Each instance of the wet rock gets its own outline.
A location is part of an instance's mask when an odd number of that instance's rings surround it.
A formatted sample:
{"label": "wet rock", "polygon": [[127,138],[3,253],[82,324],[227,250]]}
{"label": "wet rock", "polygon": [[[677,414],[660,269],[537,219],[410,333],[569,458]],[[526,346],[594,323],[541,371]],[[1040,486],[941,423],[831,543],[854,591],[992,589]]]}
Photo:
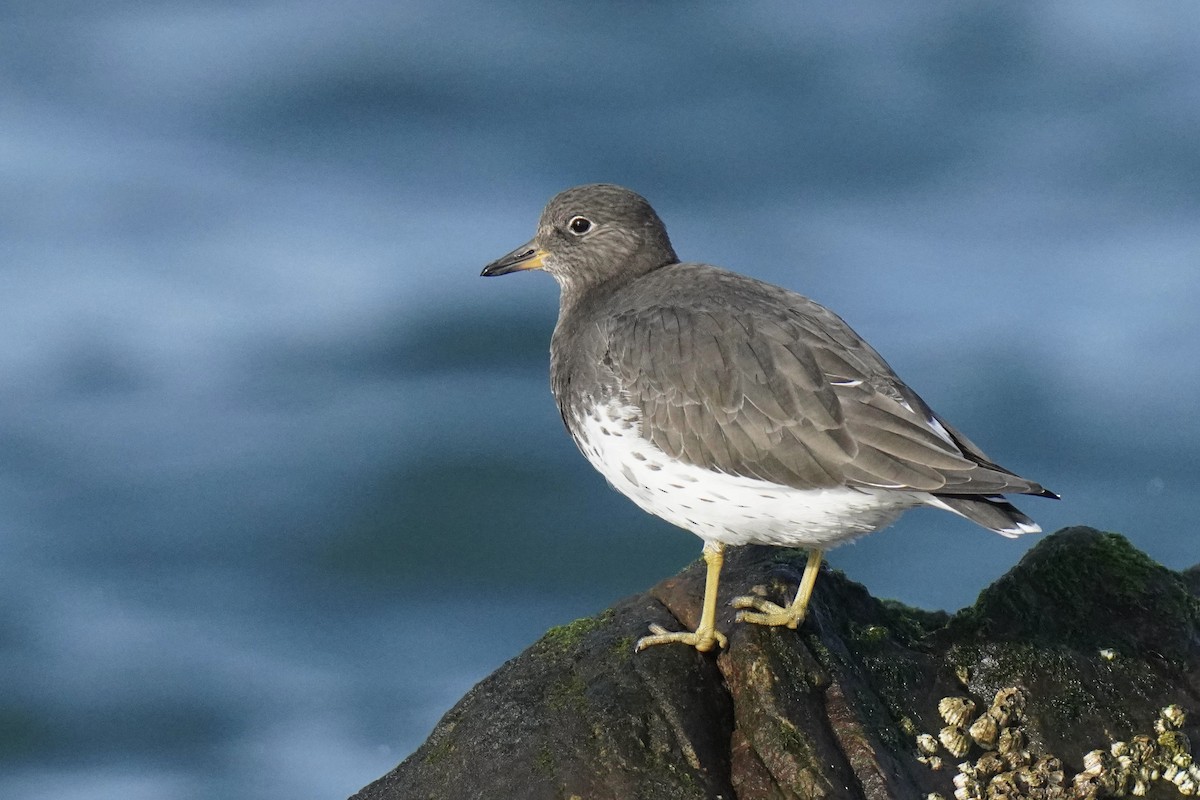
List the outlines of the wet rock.
{"label": "wet rock", "polygon": [[[778,600],[790,597],[804,564],[803,551],[744,547],[729,552],[723,578],[721,627],[730,637],[728,650],[703,656],[684,646],[662,646],[635,654],[632,646],[652,621],[672,630],[696,624],[704,576],[698,564],[599,615],[556,629],[474,688],[447,714],[424,745],[390,773],[355,795],[356,800],[513,797],[558,799],[758,798],[924,798],[934,792],[944,797],[1101,797],[1123,779],[1128,793],[1138,778],[1085,773],[1084,755],[1153,732],[1162,708],[1173,704],[1190,713],[1181,740],[1200,738],[1200,606],[1193,579],[1155,564],[1118,535],[1076,527],[1045,537],[1015,568],[982,593],[977,604],[951,617],[878,600],[834,570],[822,573],[808,619],[798,632],[735,623],[724,601],[758,584]],[[956,758],[936,743],[945,722],[938,703],[948,697],[969,698],[972,718],[958,721],[966,757]],[[1149,797],[1178,796],[1176,785],[1159,780],[1142,786]]]}

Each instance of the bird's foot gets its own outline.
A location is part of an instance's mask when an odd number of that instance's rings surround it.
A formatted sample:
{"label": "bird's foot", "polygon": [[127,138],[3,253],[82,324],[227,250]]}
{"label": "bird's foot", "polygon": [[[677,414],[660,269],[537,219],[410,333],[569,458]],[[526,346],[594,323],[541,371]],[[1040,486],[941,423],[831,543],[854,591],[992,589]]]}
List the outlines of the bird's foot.
{"label": "bird's foot", "polygon": [[804,620],[807,609],[794,604],[787,607],[781,606],[762,597],[750,595],[732,598],[731,605],[739,610],[734,621],[771,626],[784,626],[795,631]]}
{"label": "bird's foot", "polygon": [[726,648],[728,644],[726,636],[713,628],[705,629],[699,628],[695,631],[669,632],[660,625],[652,624],[650,628],[652,635],[646,636],[638,640],[635,650],[639,652],[651,646],[672,643],[679,643],[691,645],[701,652],[709,652],[715,644],[721,648]]}

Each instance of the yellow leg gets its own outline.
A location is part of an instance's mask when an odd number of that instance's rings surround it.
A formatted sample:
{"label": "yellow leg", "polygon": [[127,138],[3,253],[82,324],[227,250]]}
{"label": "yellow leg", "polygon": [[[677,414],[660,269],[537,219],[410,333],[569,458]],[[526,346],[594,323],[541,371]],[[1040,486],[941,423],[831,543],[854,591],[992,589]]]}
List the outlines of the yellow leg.
{"label": "yellow leg", "polygon": [[742,609],[736,617],[736,621],[773,626],[784,625],[791,629],[796,629],[805,619],[808,604],[814,589],[822,558],[822,550],[810,550],[805,570],[795,598],[790,607],[784,608],[761,597],[753,596],[743,596],[732,599],[731,604],[738,609]]}
{"label": "yellow leg", "polygon": [[723,648],[727,646],[727,638],[715,628],[717,597],[720,572],[723,564],[724,545],[717,543],[706,543],[702,554],[707,568],[705,590],[700,623],[694,632],[669,632],[658,625],[651,625],[650,629],[653,635],[643,637],[636,643],[636,650],[640,651],[651,646],[669,643],[682,643],[691,645],[701,652],[706,652],[712,649],[714,644]]}

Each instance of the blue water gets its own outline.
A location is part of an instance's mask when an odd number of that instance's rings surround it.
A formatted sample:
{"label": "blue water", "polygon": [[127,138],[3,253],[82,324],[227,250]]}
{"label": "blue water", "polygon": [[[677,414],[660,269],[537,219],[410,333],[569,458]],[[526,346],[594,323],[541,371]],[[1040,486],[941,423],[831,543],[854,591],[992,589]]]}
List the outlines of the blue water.
{"label": "blue water", "polygon": [[[0,321],[0,796],[18,798],[335,798],[350,794],[410,753],[459,695],[550,627],[593,612],[680,569],[698,554],[699,541],[640,513],[592,472],[563,433],[545,378],[557,289],[545,274],[480,280],[481,265],[529,238],[544,200],[571,184],[602,179],[630,185],[655,203],[684,259],[707,260],[795,288],[840,311],[937,409],[1003,462],[1062,493],[1063,502],[1022,502],[1047,530],[1078,522],[1121,531],[1157,559],[1179,569],[1200,560],[1191,514],[1200,499],[1200,148],[1200,13],[1193,4],[846,4],[592,4],[542,13],[535,4],[370,2],[28,4],[0,12]],[[954,610],[1014,564],[1037,537],[1007,542],[943,513],[917,511],[890,530],[831,553],[831,561],[879,595]]]}

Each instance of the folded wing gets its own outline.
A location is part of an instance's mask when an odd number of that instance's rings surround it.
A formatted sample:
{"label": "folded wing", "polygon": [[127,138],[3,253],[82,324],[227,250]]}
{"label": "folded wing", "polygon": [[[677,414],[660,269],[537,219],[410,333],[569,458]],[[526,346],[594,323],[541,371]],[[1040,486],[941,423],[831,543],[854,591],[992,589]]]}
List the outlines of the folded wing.
{"label": "folded wing", "polygon": [[898,378],[882,358],[836,315],[810,300],[788,293],[785,302],[759,296],[752,307],[726,307],[696,299],[643,307],[614,316],[607,322],[608,363],[626,399],[642,410],[642,434],[669,455],[696,465],[805,490],[849,485],[945,494],[969,511],[972,502],[995,503],[991,496],[1009,492],[1047,494],[1042,487],[994,464],[972,443],[937,417],[921,399]]}

